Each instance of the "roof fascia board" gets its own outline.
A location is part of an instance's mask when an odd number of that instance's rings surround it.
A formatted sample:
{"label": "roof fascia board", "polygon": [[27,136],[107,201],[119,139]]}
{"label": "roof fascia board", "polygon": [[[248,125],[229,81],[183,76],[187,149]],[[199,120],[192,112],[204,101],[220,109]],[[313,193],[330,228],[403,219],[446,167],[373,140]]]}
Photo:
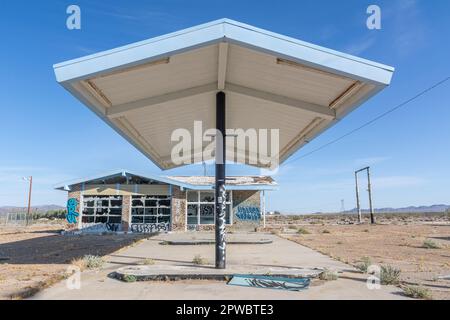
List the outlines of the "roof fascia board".
{"label": "roof fascia board", "polygon": [[221,42],[232,42],[256,50],[266,52],[276,56],[323,70],[363,81],[387,85],[390,83],[394,68],[311,44],[295,39],[227,19],[222,19],[202,25],[111,50],[69,61],[54,65],[55,74],[58,82],[72,81],[86,79],[103,72],[109,72],[149,62],[211,44]]}
{"label": "roof fascia board", "polygon": [[253,50],[262,51],[272,55],[325,71],[339,74],[343,76],[371,83],[389,85],[393,74],[394,68],[354,57],[294,39],[249,26],[245,27],[239,23],[224,23],[225,38],[232,43],[246,47]]}
{"label": "roof fascia board", "polygon": [[199,28],[189,29],[170,35],[154,38],[144,42],[119,48],[74,60],[54,65],[54,69],[57,81],[61,83],[68,81],[77,81],[91,78],[102,73],[114,71],[150,62],[212,44],[220,42],[224,36],[223,27],[222,23],[218,23]]}
{"label": "roof fascia board", "polygon": [[98,180],[103,178],[106,179],[111,178],[117,176],[123,176],[123,174],[127,171],[121,170],[113,170],[99,174],[93,175],[88,177],[75,179],[74,180],[70,180],[63,183],[58,184],[53,187],[56,189],[66,187],[70,187],[70,186],[93,180]]}
{"label": "roof fascia board", "polygon": [[86,177],[64,182],[54,186],[55,189],[58,189],[75,185],[88,182],[93,180],[106,179],[119,176],[124,176],[131,175],[146,179],[152,180],[168,184],[184,186],[185,187],[189,187],[192,185],[188,184],[180,183],[179,181],[173,180],[166,177],[156,175],[152,174],[144,174],[132,171],[120,169],[118,170],[113,170],[106,172]]}
{"label": "roof fascia board", "polygon": [[364,63],[381,68],[391,71],[395,71],[394,67],[383,64],[362,58],[331,49],[310,43],[294,38],[263,29],[256,27],[240,22],[225,18],[222,20],[224,24],[235,26],[264,34],[268,36],[279,38],[283,40],[295,43],[300,45],[309,47],[313,49],[322,51],[359,62]]}

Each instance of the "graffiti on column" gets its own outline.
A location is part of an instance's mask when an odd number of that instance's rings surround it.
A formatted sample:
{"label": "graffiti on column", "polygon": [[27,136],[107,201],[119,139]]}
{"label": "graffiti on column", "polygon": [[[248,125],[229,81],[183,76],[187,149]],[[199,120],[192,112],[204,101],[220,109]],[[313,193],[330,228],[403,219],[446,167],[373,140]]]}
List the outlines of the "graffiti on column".
{"label": "graffiti on column", "polygon": [[260,210],[258,207],[254,207],[240,206],[241,207],[237,207],[236,217],[241,220],[254,221],[256,221],[260,220],[261,216]]}
{"label": "graffiti on column", "polygon": [[217,218],[219,221],[219,227],[220,243],[219,248],[222,252],[222,260],[225,260],[226,241],[225,240],[225,226],[226,220],[225,222],[226,202],[226,193],[225,186],[221,185],[219,192],[219,196],[218,200],[219,204],[219,209],[217,213]]}
{"label": "graffiti on column", "polygon": [[69,198],[67,202],[67,214],[66,218],[69,224],[76,224],[77,222],[77,218],[79,215],[79,214],[76,210],[78,203],[78,201],[74,198]]}

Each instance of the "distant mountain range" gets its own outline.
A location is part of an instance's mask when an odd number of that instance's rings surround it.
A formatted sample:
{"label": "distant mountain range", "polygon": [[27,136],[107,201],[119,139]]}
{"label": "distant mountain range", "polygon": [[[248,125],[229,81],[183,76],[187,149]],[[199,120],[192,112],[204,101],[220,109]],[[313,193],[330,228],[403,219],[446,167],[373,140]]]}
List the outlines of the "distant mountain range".
{"label": "distant mountain range", "polygon": [[[32,212],[46,212],[52,210],[63,210],[66,208],[58,205],[41,205],[39,206],[33,206],[31,209]],[[1,206],[0,209],[0,215],[8,213],[25,212],[27,211],[27,207],[7,206]]]}
{"label": "distant mountain range", "polygon": [[[438,204],[437,205],[425,206],[412,206],[401,208],[378,208],[374,209],[375,213],[434,213],[445,212],[450,209],[450,205]],[[354,209],[347,211],[343,212],[346,213],[356,213],[357,209],[355,207]],[[369,213],[369,209],[365,209],[361,211],[364,213]]]}
{"label": "distant mountain range", "polygon": [[[385,208],[378,208],[374,209],[374,213],[390,213],[394,214],[409,213],[441,213],[450,212],[450,205],[436,204],[437,205],[423,206],[412,206],[400,208],[393,208],[389,207]],[[290,212],[290,213],[281,212],[281,214],[296,215],[296,214],[305,215],[312,215],[343,214],[356,214],[358,209],[354,208],[354,209],[343,211],[345,212],[322,212],[304,213],[306,212],[298,213],[294,213]],[[365,214],[369,213],[369,209],[365,208],[360,211]],[[279,211],[274,211],[279,213]]]}
{"label": "distant mountain range", "polygon": [[[412,206],[400,208],[376,208],[374,213],[436,213],[450,211],[450,205],[436,204],[437,205],[425,206]],[[32,212],[44,212],[52,210],[65,210],[65,207],[57,205],[43,205],[39,206],[32,206]],[[26,212],[27,208],[26,207],[8,206],[0,206],[0,216],[7,213],[22,212]],[[358,211],[355,207],[354,209],[343,212],[345,214],[354,214]],[[363,209],[361,213],[369,213],[369,209]],[[316,214],[322,214],[322,212],[317,212]]]}

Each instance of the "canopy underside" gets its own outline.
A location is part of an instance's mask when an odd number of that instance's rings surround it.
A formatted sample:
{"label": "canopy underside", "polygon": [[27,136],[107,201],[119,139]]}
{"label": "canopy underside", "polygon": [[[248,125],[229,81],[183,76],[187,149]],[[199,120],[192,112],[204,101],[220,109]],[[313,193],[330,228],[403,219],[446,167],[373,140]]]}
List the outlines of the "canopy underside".
{"label": "canopy underside", "polygon": [[[194,138],[194,121],[201,121],[203,131],[215,127],[215,96],[218,91],[226,92],[226,125],[228,129],[270,129],[279,129],[279,161],[283,163],[290,155],[378,91],[387,84],[338,71],[334,72],[330,69],[295,59],[287,59],[286,54],[279,54],[225,38],[219,38],[216,42],[168,53],[137,63],[129,64],[71,79],[66,79],[60,82],[159,166],[165,170],[180,165],[172,161],[171,152],[175,142],[170,139],[175,129],[185,128]],[[269,167],[268,162],[249,163],[249,156],[256,148],[248,144],[242,149],[238,149],[230,136],[227,140],[228,160],[242,162],[260,167]],[[200,145],[192,143],[191,156],[194,161],[211,142],[204,141]],[[65,64],[54,67],[58,76],[58,68],[66,68]],[[257,155],[263,157],[260,150],[256,149]],[[210,156],[206,155],[203,161],[210,160]],[[105,58],[111,59],[111,54]]]}

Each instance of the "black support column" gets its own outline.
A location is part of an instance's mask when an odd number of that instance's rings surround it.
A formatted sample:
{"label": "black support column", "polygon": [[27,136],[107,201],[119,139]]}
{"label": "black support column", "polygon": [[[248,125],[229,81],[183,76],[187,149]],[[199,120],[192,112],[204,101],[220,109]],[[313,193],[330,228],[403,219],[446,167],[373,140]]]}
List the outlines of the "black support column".
{"label": "black support column", "polygon": [[225,148],[226,145],[225,140],[226,135],[225,122],[225,92],[218,92],[216,96],[216,149],[215,154],[216,158],[215,171],[215,216],[216,214],[215,223],[215,265],[217,269],[226,269],[226,243],[225,236],[226,202],[225,179],[225,163],[226,159]]}

